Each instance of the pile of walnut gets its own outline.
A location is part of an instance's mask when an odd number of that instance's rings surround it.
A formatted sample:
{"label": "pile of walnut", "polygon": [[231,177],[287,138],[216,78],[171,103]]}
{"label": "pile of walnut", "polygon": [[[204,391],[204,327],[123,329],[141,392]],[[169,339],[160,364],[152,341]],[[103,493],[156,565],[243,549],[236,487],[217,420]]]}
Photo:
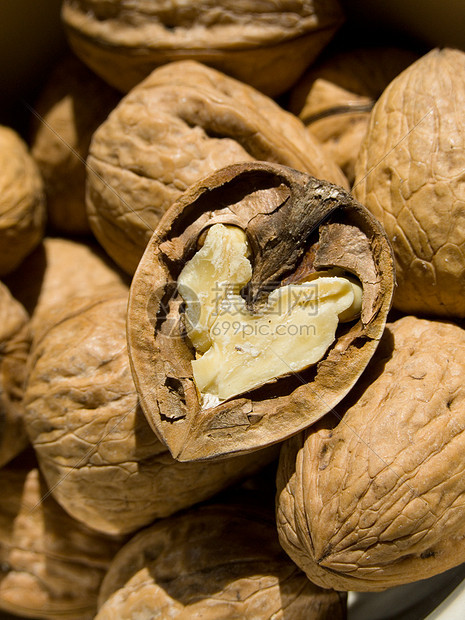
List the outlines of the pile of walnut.
{"label": "pile of walnut", "polygon": [[29,130],[0,128],[0,610],[31,618],[103,619],[282,618],[300,620],[347,617],[347,591],[377,591],[433,576],[465,561],[465,480],[461,455],[465,450],[465,141],[465,53],[455,50],[348,49],[329,42],[344,21],[339,3],[306,0],[273,2],[109,2],[64,0],[62,17],[73,52],[56,67],[35,103]]}

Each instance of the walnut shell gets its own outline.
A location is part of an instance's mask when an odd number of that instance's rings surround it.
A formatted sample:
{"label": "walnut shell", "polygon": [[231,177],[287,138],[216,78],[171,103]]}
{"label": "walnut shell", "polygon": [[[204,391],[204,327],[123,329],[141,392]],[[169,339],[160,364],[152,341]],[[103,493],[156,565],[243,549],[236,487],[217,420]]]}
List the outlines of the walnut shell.
{"label": "walnut shell", "polygon": [[30,345],[28,316],[22,305],[12,297],[7,287],[0,282],[0,468],[23,450],[28,445],[28,438],[24,427],[22,402],[26,377],[26,364]]}
{"label": "walnut shell", "polygon": [[[144,411],[155,432],[167,445],[175,458],[187,461],[250,451],[281,440],[306,427],[330,410],[351,388],[374,352],[383,331],[393,289],[393,268],[391,252],[383,231],[377,221],[345,191],[331,184],[283,166],[257,162],[228,166],[190,187],[167,213],[151,239],[132,282],[128,314],[128,343],[134,377]],[[247,292],[254,310],[265,299],[266,291],[316,270],[336,265],[355,275],[364,286],[361,319],[340,330],[335,341],[319,363],[297,374],[285,377],[211,408],[202,410],[192,373],[193,348],[184,331],[182,316],[182,299],[175,286],[180,271],[196,250],[204,232],[212,225],[220,222],[237,226],[246,233],[252,250],[252,285]]]}
{"label": "walnut shell", "polygon": [[0,609],[24,617],[49,619],[62,618],[81,620],[91,620],[95,614],[99,587],[113,557],[124,540],[96,534],[71,518],[51,497],[35,462],[29,457],[18,459],[0,470],[0,485],[2,489],[2,499],[0,506]]}
{"label": "walnut shell", "polygon": [[272,618],[294,620],[315,620],[327,618],[342,620],[346,617],[345,595],[321,589],[310,582],[284,554],[278,543],[274,519],[268,513],[237,505],[216,505],[193,510],[168,520],[163,520],[137,535],[122,548],[115,558],[102,585],[99,598],[100,607],[96,620],[129,620],[136,617],[145,620],[156,617],[184,619],[252,618],[259,620]]}
{"label": "walnut shell", "polygon": [[465,331],[456,325],[420,319],[408,316],[388,325],[380,345],[364,375],[346,402],[331,419],[322,420],[320,425],[284,443],[278,472],[277,519],[281,545],[312,581],[322,586],[346,590],[375,591],[433,576],[465,561],[465,483],[461,456],[465,448],[464,386]]}
{"label": "walnut shell", "polygon": [[25,397],[25,416],[27,428],[45,477],[56,499],[74,518],[97,530],[110,534],[132,532],[160,517],[164,517],[207,498],[241,478],[254,472],[277,456],[275,449],[222,462],[185,464],[177,463],[154,434],[141,411],[131,374],[126,344],[126,320],[127,294],[117,293],[102,299],[75,299],[65,310],[57,322],[35,340],[30,363],[31,369]]}
{"label": "walnut shell", "polygon": [[90,232],[85,203],[85,163],[92,134],[105,119],[121,98],[118,92],[111,88],[75,57],[69,56],[58,63],[48,78],[35,104],[31,141],[31,153],[42,174],[47,202],[48,223],[54,232],[66,234],[82,234]]}
{"label": "walnut shell", "polygon": [[292,90],[289,97],[289,108],[294,114],[298,115],[316,138],[321,141],[327,153],[341,168],[352,185],[355,177],[355,164],[361,144],[366,134],[372,107],[388,84],[402,71],[417,59],[418,55],[409,50],[393,47],[369,47],[340,51],[329,55],[308,69]]}
{"label": "walnut shell", "polygon": [[121,0],[105,3],[95,0],[65,0],[62,6],[62,16],[70,44],[78,55],[97,73],[118,89],[127,92],[148,75],[157,66],[179,60],[196,60],[216,68],[273,96],[286,91],[327,44],[344,20],[338,0],[317,0],[242,2],[200,0],[185,2],[150,2]]}
{"label": "walnut shell", "polygon": [[382,223],[392,244],[396,261],[398,285],[394,296],[394,306],[406,313],[423,313],[438,316],[465,317],[465,260],[463,255],[465,248],[464,216],[465,186],[463,182],[463,171],[465,167],[464,126],[461,111],[465,94],[465,53],[457,50],[434,50],[422,57],[391,82],[373,109],[368,132],[357,161],[354,194]]}
{"label": "walnut shell", "polygon": [[45,202],[41,175],[24,142],[17,133],[8,127],[0,126],[0,276],[4,276],[13,271],[40,242],[43,236],[45,225]]}
{"label": "walnut shell", "polygon": [[91,227],[101,244],[115,261],[130,274],[134,272],[151,235],[162,215],[187,187],[217,169],[231,163],[258,160],[274,161],[300,169],[342,185],[347,184],[341,170],[323,153],[320,145],[308,135],[301,122],[265,96],[246,85],[193,61],[183,61],[159,68],[127,95],[94,134],[88,159],[87,204]]}

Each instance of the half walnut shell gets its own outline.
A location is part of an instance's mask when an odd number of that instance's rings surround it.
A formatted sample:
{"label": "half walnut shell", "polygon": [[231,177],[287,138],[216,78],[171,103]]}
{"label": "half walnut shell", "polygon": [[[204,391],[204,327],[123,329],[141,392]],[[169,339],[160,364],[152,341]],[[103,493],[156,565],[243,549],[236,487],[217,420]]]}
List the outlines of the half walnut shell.
{"label": "half walnut shell", "polygon": [[[210,458],[251,451],[279,441],[307,427],[328,412],[353,386],[373,354],[383,331],[394,284],[392,254],[384,232],[376,220],[343,189],[287,167],[262,162],[231,165],[222,169],[189,188],[162,219],[147,248],[132,282],[128,314],[128,343],[134,377],[144,411],[153,429],[177,459],[184,461]],[[196,355],[185,328],[185,303],[177,288],[177,281],[184,266],[197,252],[208,230],[215,224],[233,226],[244,232],[251,250],[252,278],[246,288],[248,313],[259,315],[273,291],[287,284],[304,280],[320,271],[336,268],[357,279],[363,290],[360,317],[338,327],[334,339],[319,362],[294,373],[289,366],[286,373],[213,406],[204,406],[193,377],[192,362]]]}

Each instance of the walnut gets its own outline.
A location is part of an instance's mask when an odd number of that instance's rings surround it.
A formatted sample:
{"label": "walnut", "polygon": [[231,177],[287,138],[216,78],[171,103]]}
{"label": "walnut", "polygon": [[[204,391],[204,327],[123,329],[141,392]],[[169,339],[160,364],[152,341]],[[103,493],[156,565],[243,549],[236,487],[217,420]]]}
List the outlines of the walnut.
{"label": "walnut", "polygon": [[187,187],[213,171],[231,163],[259,160],[273,161],[303,170],[341,185],[347,184],[339,168],[324,154],[320,145],[308,135],[302,123],[271,100],[248,86],[191,60],[160,67],[127,95],[94,134],[88,159],[87,204],[91,227],[99,241],[113,259],[130,274],[134,272],[150,237],[162,215]]}
{"label": "walnut", "polygon": [[115,87],[127,92],[144,78],[157,66],[178,60],[196,60],[216,68],[273,96],[286,91],[327,44],[344,20],[338,0],[288,0],[255,2],[248,0],[242,2],[202,0],[154,2],[119,0],[103,3],[99,0],[65,0],[62,7],[62,15],[69,41],[77,54],[94,70]]}
{"label": "walnut", "polygon": [[13,271],[40,242],[44,233],[45,221],[45,203],[42,180],[38,169],[28,150],[26,145],[17,133],[8,127],[0,126],[0,276],[2,277]]}
{"label": "walnut", "polygon": [[465,317],[464,203],[465,197],[463,174],[465,163],[463,120],[460,112],[464,91],[465,53],[457,50],[436,49],[422,57],[391,82],[373,109],[367,134],[357,162],[354,194],[382,223],[392,243],[396,261],[398,285],[394,297],[394,306],[403,312],[428,314],[434,316]]}
{"label": "walnut", "polygon": [[44,187],[47,199],[47,210],[49,226],[57,233],[70,234],[81,234],[90,232],[85,205],[85,163],[92,134],[104,120],[120,99],[119,93],[111,88],[93,73],[75,57],[69,56],[56,65],[43,88],[35,104],[31,141],[31,154],[38,165],[44,180]]}
{"label": "walnut", "polygon": [[70,517],[52,498],[31,455],[21,457],[0,470],[0,486],[2,490],[2,500],[0,504],[0,609],[24,617],[49,619],[66,618],[77,620],[91,620],[95,614],[100,584],[113,557],[122,544],[123,540],[95,533]]}
{"label": "walnut", "polygon": [[396,47],[367,47],[340,51],[329,55],[309,68],[293,88],[289,98],[289,109],[301,118],[313,135],[321,141],[327,153],[341,168],[352,185],[355,175],[355,162],[362,142],[366,133],[371,111],[375,102],[389,83],[402,71],[419,57],[412,51]]}
{"label": "walnut", "polygon": [[[132,282],[128,314],[128,341],[135,381],[144,411],[153,428],[177,459],[187,461],[250,451],[281,440],[311,424],[333,407],[352,387],[373,354],[383,330],[393,288],[392,256],[387,240],[378,222],[343,189],[283,166],[256,162],[227,166],[190,187],[164,217],[148,245]],[[334,270],[352,277],[363,289],[360,317],[337,327],[337,318],[331,310],[337,329],[312,365],[297,369],[271,340],[264,343],[253,330],[240,342],[231,336],[229,347],[247,352],[246,375],[255,380],[265,364],[272,363],[272,356],[265,361],[259,350],[275,352],[281,364],[279,373],[274,367],[256,385],[242,384],[243,393],[228,394],[223,400],[202,399],[192,368],[204,351],[189,339],[189,308],[189,295],[183,288],[188,280],[178,280],[187,263],[194,258],[207,233],[217,223],[236,228],[244,233],[251,251],[251,280],[246,284],[218,273],[203,288],[216,289],[222,300],[225,292],[239,284],[242,290],[235,293],[240,306],[232,320],[240,320],[243,314],[274,323],[274,311],[267,310],[270,300],[285,291],[285,286],[314,281],[318,292],[318,277]],[[325,326],[311,327],[324,311],[316,295],[309,294],[307,308],[308,348],[314,346],[315,338]],[[285,329],[287,351],[292,355],[293,345],[301,350],[298,333]],[[232,357],[225,356],[209,368],[226,374],[232,365]],[[205,271],[216,271],[215,263],[204,261]],[[350,283],[340,284],[353,301]],[[235,265],[225,244],[226,264]],[[285,305],[277,311],[286,314],[289,308]]]}
{"label": "walnut", "polygon": [[22,305],[14,299],[6,286],[0,282],[0,467],[22,451],[27,445],[28,441],[23,421],[23,410],[22,403],[26,373],[26,364],[30,344],[28,316]]}
{"label": "walnut", "polygon": [[461,455],[465,448],[464,386],[465,331],[456,325],[406,316],[388,325],[380,345],[364,375],[344,404],[338,408],[336,414],[284,444],[278,473],[277,518],[281,545],[312,581],[322,586],[346,590],[375,591],[429,577],[465,561],[465,482]]}
{"label": "walnut", "polygon": [[137,535],[122,548],[115,558],[102,584],[99,599],[99,611],[95,620],[128,620],[136,617],[145,620],[156,617],[184,619],[199,618],[252,618],[259,620],[272,618],[293,620],[342,619],[346,617],[344,594],[321,589],[310,582],[284,554],[278,543],[274,520],[268,512],[233,504],[206,507],[161,521]]}
{"label": "walnut", "polygon": [[63,309],[61,316],[35,339],[30,362],[31,369],[25,396],[25,416],[27,428],[43,472],[56,500],[75,518],[94,529],[111,534],[132,532],[158,518],[166,516],[207,498],[239,479],[257,470],[278,455],[275,449],[216,463],[177,463],[154,434],[140,408],[130,369],[126,343],[126,319],[127,293],[116,292],[102,297],[76,298]]}

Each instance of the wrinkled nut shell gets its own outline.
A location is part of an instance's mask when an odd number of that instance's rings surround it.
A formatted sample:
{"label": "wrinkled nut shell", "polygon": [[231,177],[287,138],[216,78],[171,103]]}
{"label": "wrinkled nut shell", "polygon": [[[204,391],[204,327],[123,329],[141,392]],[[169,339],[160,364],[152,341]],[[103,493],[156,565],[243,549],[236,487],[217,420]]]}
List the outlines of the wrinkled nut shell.
{"label": "wrinkled nut shell", "polygon": [[121,549],[115,558],[102,585],[99,598],[100,608],[96,618],[100,620],[129,620],[136,617],[145,620],[156,617],[189,620],[193,618],[212,620],[219,618],[237,618],[305,620],[344,619],[346,610],[344,594],[322,590],[310,582],[286,557],[278,543],[274,520],[264,511],[256,511],[240,506],[225,505],[199,509],[158,523],[137,535]]}
{"label": "wrinkled nut shell", "polygon": [[[191,187],[168,212],[150,241],[131,285],[128,315],[128,344],[135,382],[145,414],[154,430],[178,460],[193,460],[250,451],[281,440],[308,426],[333,407],[352,387],[373,354],[383,330],[393,288],[393,269],[391,252],[383,231],[374,218],[345,191],[337,187],[286,167],[258,162],[226,167]],[[252,298],[258,303],[266,287],[316,269],[338,266],[354,274],[364,286],[361,319],[342,330],[320,363],[298,374],[285,377],[209,409],[201,409],[192,373],[193,348],[183,332],[180,310],[182,300],[175,287],[181,269],[196,251],[198,242],[208,227],[219,222],[237,226],[247,234],[253,254]]]}
{"label": "wrinkled nut shell", "polygon": [[395,307],[404,312],[446,316],[465,317],[465,227],[464,223],[465,203],[464,171],[465,167],[464,119],[461,111],[465,94],[465,53],[457,50],[444,49],[432,51],[417,61],[391,82],[373,109],[366,139],[363,143],[357,164],[354,194],[383,224],[394,249],[398,284],[393,302]]}
{"label": "wrinkled nut shell", "polygon": [[101,298],[76,299],[67,303],[56,323],[36,336],[30,362],[31,369],[25,396],[25,416],[28,431],[44,475],[55,498],[74,518],[94,529],[109,534],[131,533],[158,518],[165,517],[208,498],[232,483],[255,472],[278,455],[274,449],[215,463],[177,463],[149,426],[140,408],[130,369],[126,345],[126,321],[127,293],[114,292]]}
{"label": "wrinkled nut shell", "polygon": [[278,496],[277,519],[281,545],[312,581],[322,586],[345,590],[374,591],[430,577],[465,561],[465,485],[462,455],[465,449],[465,393],[463,382],[465,367],[465,331],[456,325],[405,317],[386,327],[382,341],[365,374],[349,396],[347,405],[338,409],[338,421],[324,419],[319,426],[289,440],[283,447],[278,474]]}
{"label": "wrinkled nut shell", "polygon": [[0,506],[0,609],[24,617],[45,619],[66,618],[70,620],[91,620],[95,614],[100,584],[113,558],[123,541],[97,534],[72,519],[51,497],[35,463],[27,452],[26,458],[14,461],[0,471],[0,486],[2,490],[2,500]]}
{"label": "wrinkled nut shell", "polygon": [[0,278],[16,269],[24,259],[40,242],[43,236],[45,225],[45,202],[42,179],[36,164],[30,154],[25,143],[16,132],[4,126],[0,126]]}
{"label": "wrinkled nut shell", "polygon": [[28,440],[23,421],[23,399],[26,376],[26,366],[30,343],[29,334],[28,316],[22,305],[12,297],[7,287],[0,282],[0,468],[26,447]]}
{"label": "wrinkled nut shell", "polygon": [[105,5],[96,0],[66,0],[62,7],[62,15],[69,41],[78,56],[109,83],[124,92],[128,91],[143,79],[156,67],[173,61],[189,59],[205,63],[256,87],[271,96],[276,96],[289,88],[329,41],[344,19],[338,0],[281,0],[277,2],[241,2],[200,0],[144,3],[140,0],[134,2],[120,1]]}
{"label": "wrinkled nut shell", "polygon": [[309,136],[301,122],[258,91],[219,72],[192,61],[183,61],[157,69],[126,96],[94,134],[87,163],[87,207],[92,231],[109,255],[129,274],[133,274],[146,246],[162,215],[188,186],[227,164],[257,160],[278,162],[345,186],[346,180],[340,169],[326,156],[318,142]]}

